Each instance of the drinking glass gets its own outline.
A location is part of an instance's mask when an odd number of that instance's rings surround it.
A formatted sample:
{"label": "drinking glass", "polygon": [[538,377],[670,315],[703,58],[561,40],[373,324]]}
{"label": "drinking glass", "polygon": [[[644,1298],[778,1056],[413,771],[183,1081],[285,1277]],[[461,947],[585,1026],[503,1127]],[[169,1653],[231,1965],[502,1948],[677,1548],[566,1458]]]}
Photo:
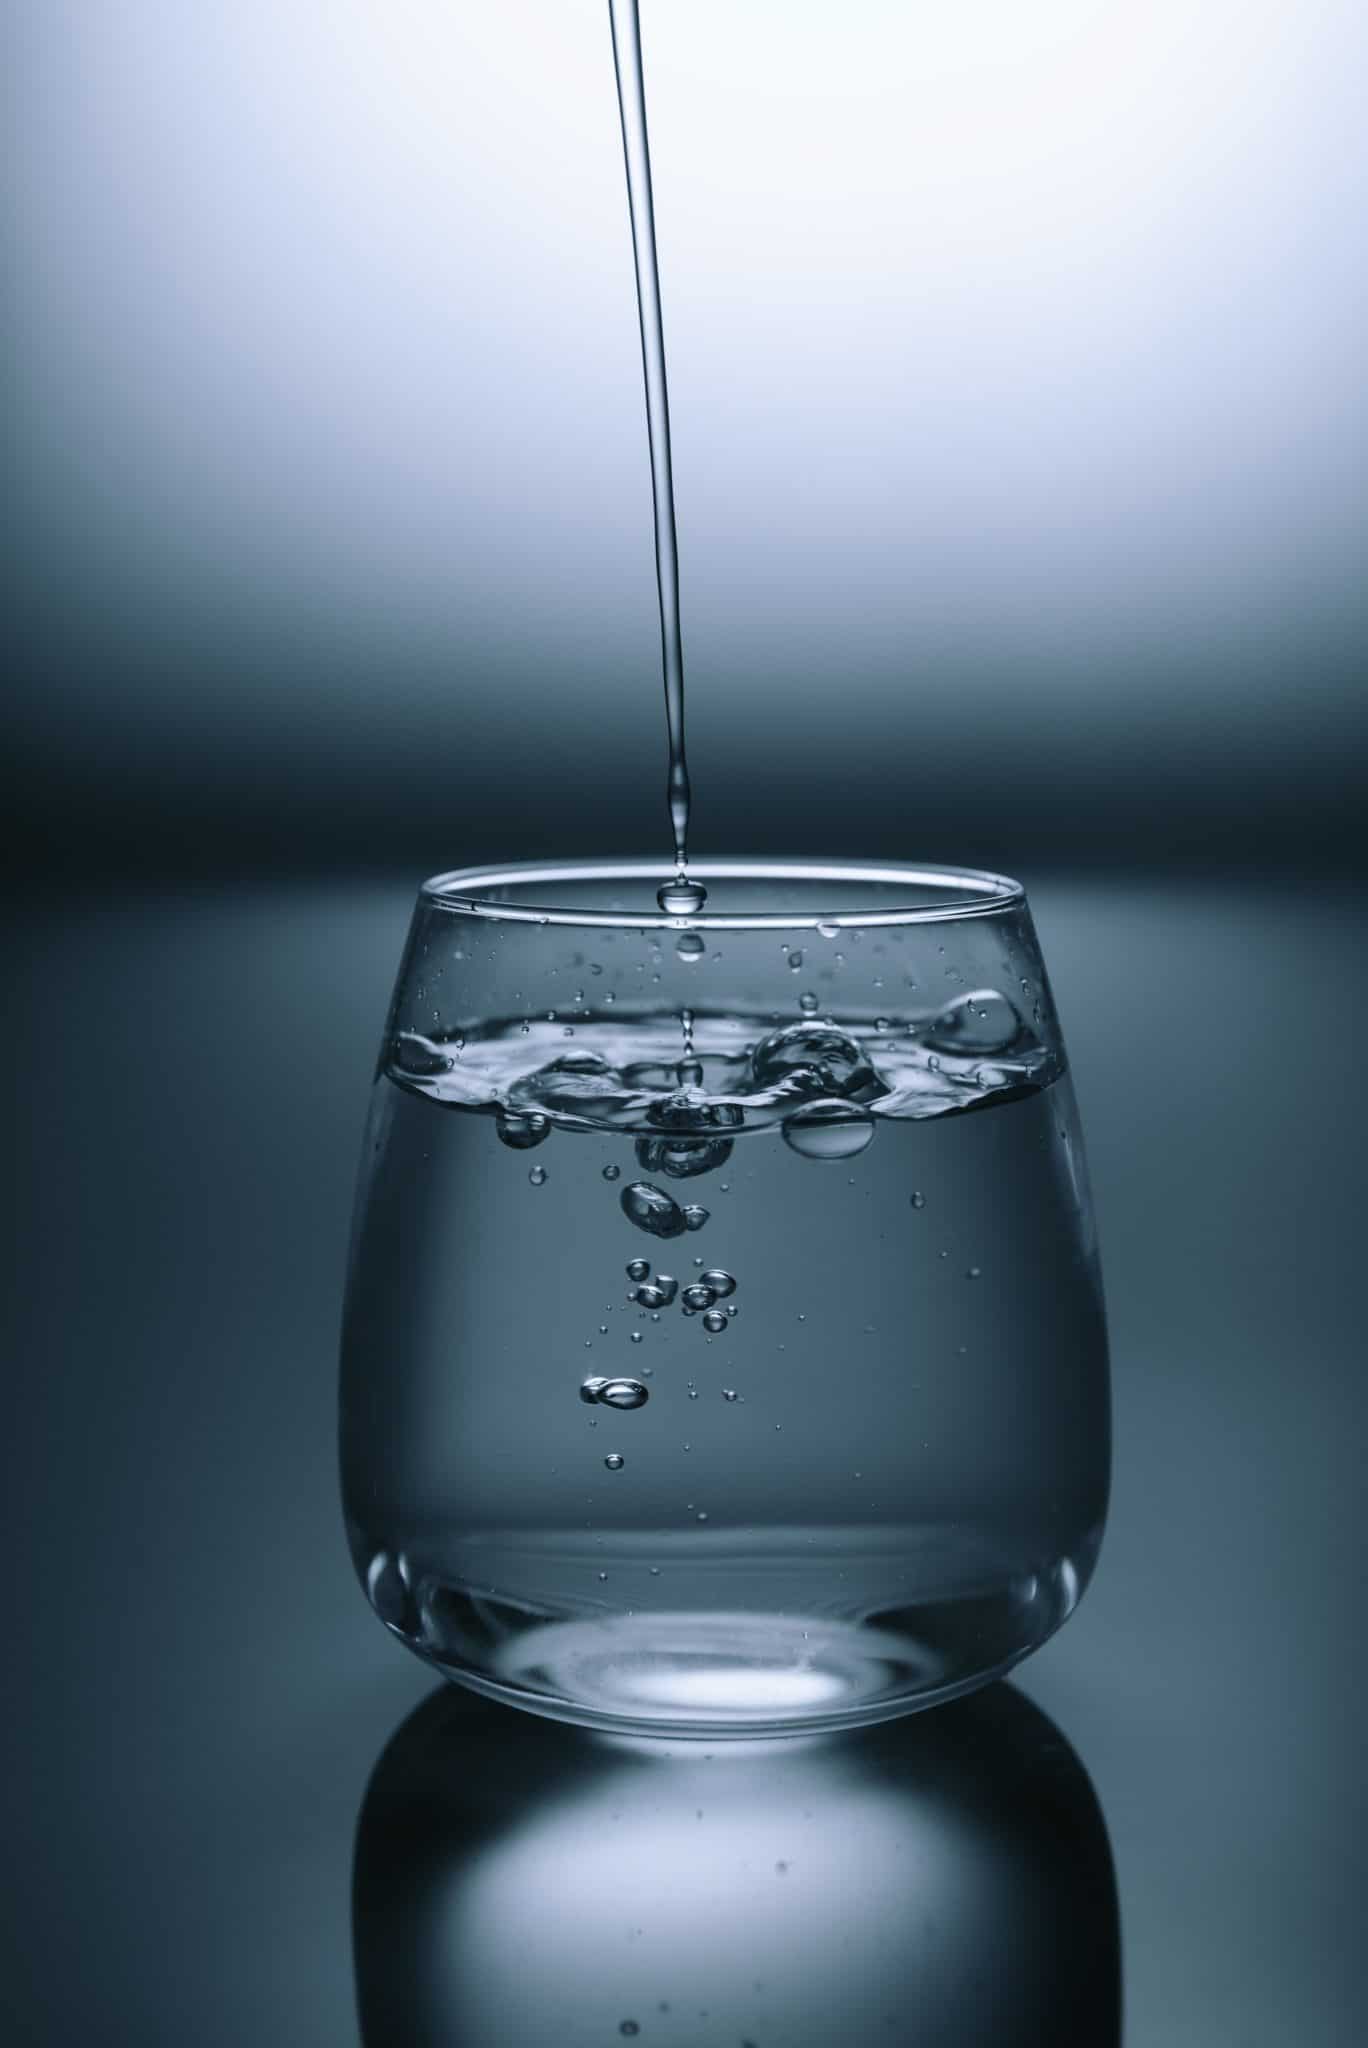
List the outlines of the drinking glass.
{"label": "drinking glass", "polygon": [[616,1731],[705,1736],[786,1734],[875,1721],[967,1692],[1035,1650],[1073,1610],[1097,1559],[1108,1490],[1109,1420],[1105,1333],[1090,1198],[1063,1042],[1023,889],[1010,879],[963,869],[800,862],[698,861],[707,906],[691,916],[658,910],[659,862],[609,861],[461,870],[422,886],[382,1046],[364,1144],[342,1342],[341,1463],[348,1541],[371,1606],[394,1635],[453,1679],[516,1706]]}

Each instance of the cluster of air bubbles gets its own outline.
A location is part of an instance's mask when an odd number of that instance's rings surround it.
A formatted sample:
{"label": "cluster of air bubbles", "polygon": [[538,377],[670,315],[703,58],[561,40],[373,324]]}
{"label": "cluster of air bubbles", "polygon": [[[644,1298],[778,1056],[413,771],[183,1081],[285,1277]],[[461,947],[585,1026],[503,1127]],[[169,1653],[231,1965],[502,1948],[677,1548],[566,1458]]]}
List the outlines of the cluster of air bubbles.
{"label": "cluster of air bubbles", "polygon": [[672,1304],[678,1292],[678,1282],[673,1276],[658,1272],[653,1279],[649,1279],[636,1286],[631,1298],[637,1305],[652,1311],[657,1311]]}
{"label": "cluster of air bubbles", "polygon": [[[626,1267],[627,1279],[632,1283],[629,1298],[639,1307],[651,1312],[652,1320],[659,1320],[661,1310],[678,1300],[684,1317],[701,1316],[704,1328],[712,1335],[721,1334],[738,1311],[733,1303],[723,1310],[716,1306],[736,1293],[737,1281],[731,1273],[720,1267],[710,1267],[681,1289],[676,1277],[663,1272],[653,1272],[646,1261],[634,1258]],[[593,1401],[603,1398],[597,1390],[603,1383],[596,1379],[584,1382],[582,1398]]]}

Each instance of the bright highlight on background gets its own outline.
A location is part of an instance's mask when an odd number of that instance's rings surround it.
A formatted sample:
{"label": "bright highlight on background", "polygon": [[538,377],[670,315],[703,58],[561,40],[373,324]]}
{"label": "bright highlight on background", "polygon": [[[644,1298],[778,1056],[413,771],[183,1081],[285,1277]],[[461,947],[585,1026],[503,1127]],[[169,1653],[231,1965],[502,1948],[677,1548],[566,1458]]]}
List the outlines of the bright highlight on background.
{"label": "bright highlight on background", "polygon": [[[918,810],[943,834],[953,788],[979,822],[967,833],[898,851],[973,856],[984,817],[1012,811],[1027,841],[1068,802],[1082,832],[1121,830],[1143,856],[1153,806],[1264,819],[1288,840],[1349,801],[1361,731],[1365,146],[1356,104],[1368,34],[1354,0],[1165,0],[1133,9],[1087,0],[934,9],[864,0],[842,9],[769,0],[642,0],[672,390],[698,828],[737,845],[761,808],[783,838],[782,792],[803,783],[813,839],[836,844],[824,778],[859,785],[864,822]],[[266,809],[325,835],[339,801],[377,837],[401,828],[445,859],[462,805],[519,802],[566,774],[596,802],[614,796],[628,841],[657,833],[661,746],[644,428],[611,58],[603,0],[347,0],[195,5],[20,0],[14,273],[22,309],[11,395],[25,510],[21,555],[33,679],[20,715],[27,780],[62,804],[154,806],[180,788],[209,816],[238,817],[248,771]]]}

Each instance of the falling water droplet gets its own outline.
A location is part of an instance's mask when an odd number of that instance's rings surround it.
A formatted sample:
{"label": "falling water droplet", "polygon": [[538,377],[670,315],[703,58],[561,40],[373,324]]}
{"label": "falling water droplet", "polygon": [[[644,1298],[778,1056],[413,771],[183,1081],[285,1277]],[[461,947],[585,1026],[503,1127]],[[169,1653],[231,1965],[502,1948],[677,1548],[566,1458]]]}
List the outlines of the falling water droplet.
{"label": "falling water droplet", "polygon": [[646,1182],[633,1182],[623,1190],[620,1200],[624,1214],[639,1228],[655,1237],[670,1238],[682,1234],[688,1225],[678,1204],[664,1191]]}

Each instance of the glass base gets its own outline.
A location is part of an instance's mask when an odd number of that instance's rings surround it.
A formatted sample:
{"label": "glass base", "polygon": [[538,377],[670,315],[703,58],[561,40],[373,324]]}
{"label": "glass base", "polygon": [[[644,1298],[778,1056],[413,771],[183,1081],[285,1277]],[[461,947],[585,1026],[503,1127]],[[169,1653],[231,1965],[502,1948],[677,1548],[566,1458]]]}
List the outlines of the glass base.
{"label": "glass base", "polygon": [[515,1618],[508,1605],[445,1588],[440,1604],[442,1627],[415,1632],[387,1623],[408,1646],[454,1681],[495,1699],[546,1716],[619,1733],[716,1740],[810,1734],[890,1719],[939,1704],[997,1679],[1046,1640],[1076,1604],[1079,1577],[1063,1560],[1053,1570],[986,1595],[879,1614],[862,1622],[780,1613],[660,1610],[561,1619],[523,1612]]}

